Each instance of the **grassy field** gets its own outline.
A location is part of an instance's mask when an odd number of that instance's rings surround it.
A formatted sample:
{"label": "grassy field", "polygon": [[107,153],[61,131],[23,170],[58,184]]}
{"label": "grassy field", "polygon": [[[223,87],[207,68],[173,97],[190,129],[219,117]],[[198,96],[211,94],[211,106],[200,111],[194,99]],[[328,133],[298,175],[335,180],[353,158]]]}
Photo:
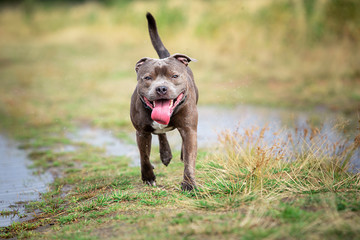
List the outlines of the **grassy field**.
{"label": "grassy field", "polygon": [[[0,237],[10,237],[42,239],[230,239],[360,239],[360,175],[348,172],[347,160],[359,145],[359,136],[349,143],[346,149],[333,156],[310,144],[303,153],[293,152],[294,161],[290,163],[279,141],[267,147],[250,130],[247,136],[240,136],[236,133],[222,133],[219,154],[203,149],[199,151],[197,164],[198,190],[193,192],[181,192],[180,187],[183,165],[179,160],[179,152],[174,152],[174,160],[167,168],[161,165],[157,149],[153,149],[152,159],[157,165],[156,173],[159,186],[155,188],[142,185],[139,167],[127,167],[130,160],[124,157],[107,157],[102,150],[86,144],[78,144],[75,152],[54,152],[52,148],[61,145],[75,145],[66,136],[67,132],[76,130],[79,126],[88,125],[112,130],[124,139],[132,129],[129,117],[129,100],[136,83],[134,65],[143,56],[156,57],[148,36],[145,12],[151,11],[157,19],[162,38],[171,53],[180,52],[199,60],[191,64],[200,93],[200,105],[216,104],[223,106],[247,104],[314,110],[323,108],[343,114],[347,118],[358,118],[360,103],[360,69],[359,32],[356,24],[359,8],[350,7],[349,21],[338,27],[338,21],[326,18],[334,11],[328,1],[315,1],[316,5],[298,4],[293,1],[194,1],[187,3],[180,1],[137,1],[106,5],[93,2],[75,5],[44,5],[27,2],[18,6],[9,6],[0,8],[0,111],[1,127],[23,143],[24,148],[30,149],[34,164],[44,170],[55,169],[61,174],[52,185],[52,191],[44,195],[41,201],[28,204],[29,211],[42,210],[33,220],[0,229]],[[242,139],[250,135],[257,139],[247,146]]]}
{"label": "grassy field", "polygon": [[[52,191],[44,194],[41,201],[29,203],[27,207],[29,211],[41,210],[34,220],[21,223],[14,223],[8,227],[0,230],[0,236],[41,239],[227,239],[357,239],[360,235],[359,227],[360,219],[360,175],[349,173],[346,160],[360,144],[359,137],[340,154],[334,155],[318,148],[319,133],[314,130],[305,137],[311,141],[287,142],[288,146],[300,146],[307,151],[292,151],[293,161],[287,162],[288,158],[285,153],[285,146],[280,137],[275,139],[273,145],[264,145],[262,139],[266,129],[261,129],[259,134],[250,129],[243,135],[233,132],[222,132],[218,154],[200,150],[197,165],[198,189],[192,192],[182,192],[179,184],[182,173],[182,164],[179,160],[180,152],[175,152],[173,162],[167,167],[163,166],[155,150],[152,155],[156,168],[158,187],[149,187],[140,182],[139,167],[128,167],[129,160],[121,157],[105,157],[101,149],[84,145],[75,152],[65,153],[56,153],[49,151],[35,151],[31,154],[36,164],[48,168],[60,168],[64,174],[52,184]],[[254,138],[250,142],[244,140],[250,137]]]}

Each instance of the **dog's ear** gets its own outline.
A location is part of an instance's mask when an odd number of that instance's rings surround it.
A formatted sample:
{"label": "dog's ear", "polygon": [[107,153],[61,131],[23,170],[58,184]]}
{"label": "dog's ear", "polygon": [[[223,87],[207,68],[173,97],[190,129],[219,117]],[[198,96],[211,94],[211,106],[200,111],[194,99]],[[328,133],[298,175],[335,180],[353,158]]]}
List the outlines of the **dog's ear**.
{"label": "dog's ear", "polygon": [[172,57],[176,59],[182,63],[186,66],[188,66],[188,63],[192,61],[196,62],[198,60],[188,57],[187,55],[176,53],[178,54],[175,54],[169,57]]}
{"label": "dog's ear", "polygon": [[137,73],[139,69],[142,64],[144,64],[145,61],[149,59],[149,58],[146,57],[141,59],[136,63],[135,70]]}

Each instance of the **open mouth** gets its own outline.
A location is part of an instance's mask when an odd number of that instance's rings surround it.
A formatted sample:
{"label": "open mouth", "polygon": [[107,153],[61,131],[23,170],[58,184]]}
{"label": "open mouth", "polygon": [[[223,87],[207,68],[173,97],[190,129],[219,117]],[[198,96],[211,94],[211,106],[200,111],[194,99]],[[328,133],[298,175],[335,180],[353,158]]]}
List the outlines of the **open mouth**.
{"label": "open mouth", "polygon": [[149,101],[144,95],[143,97],[143,101],[151,110],[152,108],[151,118],[155,121],[161,124],[167,125],[169,123],[170,119],[171,116],[176,107],[182,103],[185,98],[184,93],[180,93],[175,99],[161,99],[153,101]]}

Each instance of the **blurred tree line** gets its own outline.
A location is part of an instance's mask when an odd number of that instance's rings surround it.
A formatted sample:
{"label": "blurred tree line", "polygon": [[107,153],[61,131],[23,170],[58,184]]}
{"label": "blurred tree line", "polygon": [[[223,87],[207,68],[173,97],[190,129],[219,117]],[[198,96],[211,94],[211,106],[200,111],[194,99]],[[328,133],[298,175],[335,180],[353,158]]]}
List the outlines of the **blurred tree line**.
{"label": "blurred tree line", "polygon": [[294,26],[293,30],[289,29],[289,36],[303,36],[308,41],[315,41],[322,40],[326,37],[346,38],[350,40],[356,41],[360,40],[360,0],[283,0],[277,1],[275,0],[259,11],[256,17],[256,21],[265,26],[274,27],[279,27],[280,24],[288,23],[287,24]]}
{"label": "blurred tree line", "polygon": [[29,4],[46,4],[50,5],[55,4],[61,4],[65,3],[70,4],[78,4],[88,2],[97,2],[107,4],[118,2],[128,2],[132,0],[0,0],[0,4],[5,5],[10,5]]}
{"label": "blurred tree line", "polygon": [[9,6],[20,5],[25,6],[38,5],[53,6],[51,5],[68,4],[68,5],[75,4],[80,4],[88,2],[96,2],[105,5],[112,6],[110,5],[122,4],[126,4],[136,0],[0,0],[0,5],[3,6]]}
{"label": "blurred tree line", "polygon": [[[298,36],[302,40],[310,42],[315,42],[333,38],[338,39],[347,39],[351,41],[356,42],[360,40],[360,0],[268,0],[269,3],[265,5],[254,14],[252,21],[271,31],[275,28],[280,28],[286,24],[288,28],[286,31],[290,41],[294,40],[293,38]],[[0,0],[0,7],[13,6],[18,6],[24,9],[26,15],[31,15],[35,8],[39,6],[45,7],[49,7],[61,5],[77,5],[89,2],[95,2],[102,5],[110,7],[117,6],[125,6],[139,0]],[[213,4],[217,0],[201,0],[207,4]],[[222,21],[216,20],[215,24],[222,24]],[[228,0],[229,4],[231,4],[231,0]]]}

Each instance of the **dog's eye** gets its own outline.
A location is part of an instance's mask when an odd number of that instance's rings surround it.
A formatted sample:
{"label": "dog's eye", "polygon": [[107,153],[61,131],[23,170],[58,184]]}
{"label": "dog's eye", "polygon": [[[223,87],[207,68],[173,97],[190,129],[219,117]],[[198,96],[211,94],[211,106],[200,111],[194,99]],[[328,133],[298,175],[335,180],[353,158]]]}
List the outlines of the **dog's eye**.
{"label": "dog's eye", "polygon": [[180,76],[178,75],[173,75],[172,78],[178,78]]}
{"label": "dog's eye", "polygon": [[150,80],[153,79],[149,76],[145,76],[144,79],[146,80]]}

